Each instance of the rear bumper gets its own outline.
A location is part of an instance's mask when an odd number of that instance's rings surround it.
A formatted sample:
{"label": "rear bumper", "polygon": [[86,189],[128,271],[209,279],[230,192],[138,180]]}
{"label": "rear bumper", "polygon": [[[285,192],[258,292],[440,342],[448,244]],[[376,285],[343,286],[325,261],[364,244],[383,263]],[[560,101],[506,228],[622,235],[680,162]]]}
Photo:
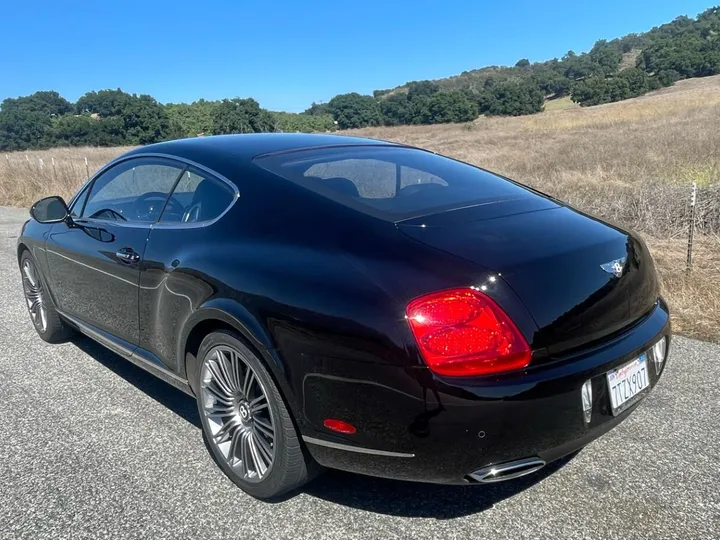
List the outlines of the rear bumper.
{"label": "rear bumper", "polygon": [[[307,425],[302,432],[312,456],[324,466],[376,476],[439,483],[469,483],[471,473],[496,464],[532,457],[549,463],[580,449],[627,418],[642,400],[616,416],[612,415],[606,377],[607,372],[635,358],[664,336],[671,337],[667,305],[661,300],[646,318],[627,332],[590,350],[516,374],[492,378],[447,379],[435,376],[425,369],[378,368],[368,381],[368,366],[356,370],[344,363],[341,377],[328,375],[312,380],[304,390]],[[322,418],[339,417],[357,426],[357,435],[339,437],[322,429]],[[593,396],[591,421],[587,424],[583,418],[581,387],[586,380],[592,380]],[[665,367],[658,373],[653,363],[648,361],[650,392],[657,383]]]}

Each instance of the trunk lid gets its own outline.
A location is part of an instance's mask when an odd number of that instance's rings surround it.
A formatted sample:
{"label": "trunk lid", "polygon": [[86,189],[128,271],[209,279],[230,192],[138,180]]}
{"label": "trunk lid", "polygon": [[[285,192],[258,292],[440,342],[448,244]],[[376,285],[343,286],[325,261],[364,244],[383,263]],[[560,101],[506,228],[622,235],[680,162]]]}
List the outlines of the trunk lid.
{"label": "trunk lid", "polygon": [[551,356],[557,356],[592,343],[632,325],[650,311],[655,304],[658,294],[657,280],[652,260],[643,242],[632,234],[543,197],[531,196],[453,210],[400,222],[396,225],[407,236],[435,248],[476,263],[497,273],[522,299],[539,328],[531,343],[533,349],[545,348]]}

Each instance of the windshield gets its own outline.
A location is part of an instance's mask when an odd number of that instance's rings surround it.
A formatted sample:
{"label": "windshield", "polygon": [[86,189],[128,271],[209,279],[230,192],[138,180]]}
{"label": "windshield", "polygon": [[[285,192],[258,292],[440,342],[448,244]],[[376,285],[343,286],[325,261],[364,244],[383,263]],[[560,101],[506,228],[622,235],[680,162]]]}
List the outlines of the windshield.
{"label": "windshield", "polygon": [[425,215],[447,209],[495,201],[528,197],[529,192],[520,186],[476,167],[422,150],[403,147],[377,146],[328,147],[259,156],[254,160],[258,165],[271,172],[330,198],[364,212],[394,221]]}

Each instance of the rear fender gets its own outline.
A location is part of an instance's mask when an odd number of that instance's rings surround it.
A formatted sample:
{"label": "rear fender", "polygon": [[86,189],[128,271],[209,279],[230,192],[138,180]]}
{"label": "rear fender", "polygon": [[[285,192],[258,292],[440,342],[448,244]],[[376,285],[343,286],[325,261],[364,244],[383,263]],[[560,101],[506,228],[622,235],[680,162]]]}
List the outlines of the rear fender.
{"label": "rear fender", "polygon": [[189,316],[178,336],[177,351],[177,365],[185,367],[185,374],[192,388],[196,390],[197,359],[193,356],[185,357],[189,338],[198,325],[212,321],[216,321],[219,326],[229,326],[236,332],[262,357],[267,357],[264,351],[275,348],[274,342],[271,336],[251,312],[239,303],[233,300],[224,298],[214,298],[203,304]]}

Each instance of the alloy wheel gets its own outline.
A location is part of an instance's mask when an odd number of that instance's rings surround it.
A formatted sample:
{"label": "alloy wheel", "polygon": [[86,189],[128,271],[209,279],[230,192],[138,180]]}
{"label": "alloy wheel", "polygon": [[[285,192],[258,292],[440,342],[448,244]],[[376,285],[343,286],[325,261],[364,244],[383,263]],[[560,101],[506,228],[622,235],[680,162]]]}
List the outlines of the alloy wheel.
{"label": "alloy wheel", "polygon": [[201,371],[201,410],[206,420],[209,432],[209,440],[233,471],[244,481],[255,483],[262,481],[271,471],[276,453],[276,439],[275,424],[265,388],[253,369],[237,351],[228,346],[219,345],[208,352]]}
{"label": "alloy wheel", "polygon": [[46,331],[47,327],[47,310],[44,297],[44,290],[34,263],[30,259],[25,259],[22,266],[23,280],[23,287],[28,308],[32,321],[41,333]]}

